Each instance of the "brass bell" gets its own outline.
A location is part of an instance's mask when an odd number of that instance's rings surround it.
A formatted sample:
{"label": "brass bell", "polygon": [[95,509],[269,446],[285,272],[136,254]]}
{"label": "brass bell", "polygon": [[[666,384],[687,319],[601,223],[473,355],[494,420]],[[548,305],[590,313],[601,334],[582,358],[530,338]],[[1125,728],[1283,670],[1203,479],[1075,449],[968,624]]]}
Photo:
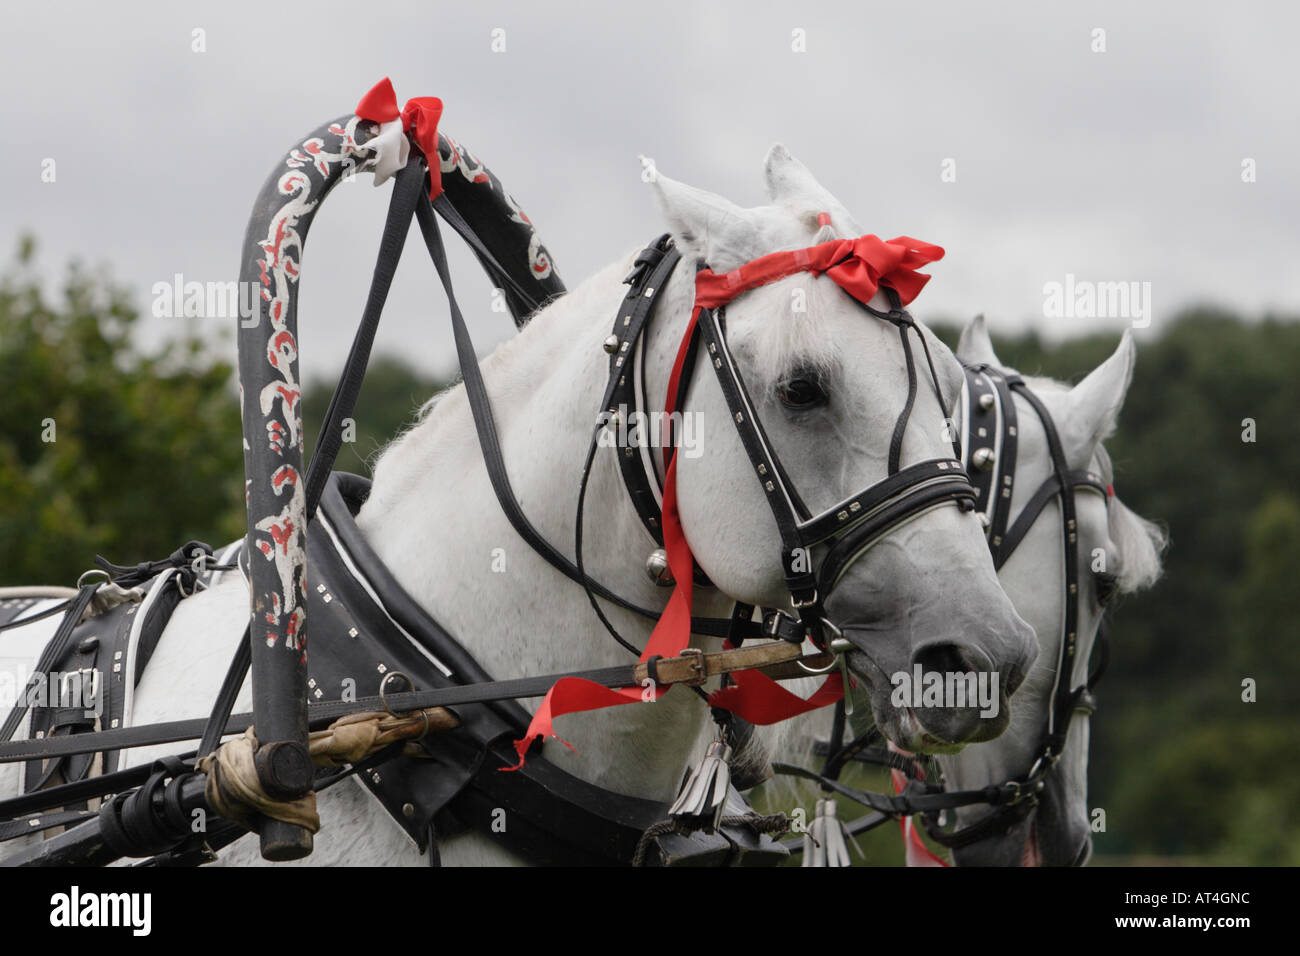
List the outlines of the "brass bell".
{"label": "brass bell", "polygon": [[669,567],[668,558],[664,549],[655,549],[648,557],[645,564],[645,570],[650,579],[656,586],[663,587],[674,586],[675,580]]}
{"label": "brass bell", "polygon": [[986,411],[990,410],[994,404],[994,395],[990,392],[980,394],[978,401],[981,408]]}
{"label": "brass bell", "polygon": [[615,335],[611,335],[604,340],[603,347],[605,352],[612,355],[618,351],[620,343],[619,338]]}
{"label": "brass bell", "polygon": [[973,452],[971,459],[972,465],[979,470],[989,470],[993,465],[995,461],[995,457],[991,448],[986,447],[977,449]]}

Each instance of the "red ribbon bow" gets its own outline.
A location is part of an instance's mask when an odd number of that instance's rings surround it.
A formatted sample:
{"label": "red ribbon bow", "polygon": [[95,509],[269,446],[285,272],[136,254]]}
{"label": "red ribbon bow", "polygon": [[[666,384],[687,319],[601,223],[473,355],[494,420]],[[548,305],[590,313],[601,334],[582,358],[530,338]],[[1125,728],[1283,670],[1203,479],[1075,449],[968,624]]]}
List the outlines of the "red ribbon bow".
{"label": "red ribbon bow", "polygon": [[404,129],[408,131],[427,159],[430,177],[430,201],[442,193],[440,161],[438,151],[438,125],[443,109],[443,102],[437,97],[419,97],[408,100],[405,106],[399,111],[394,89],[389,78],[385,77],[363,96],[356,108],[356,115],[365,120],[381,123],[388,123],[401,118]]}
{"label": "red ribbon bow", "polygon": [[730,272],[718,274],[706,269],[696,274],[696,307],[713,308],[725,304],[743,292],[802,271],[827,275],[856,299],[867,304],[882,284],[894,288],[904,306],[914,300],[931,277],[916,271],[919,267],[943,258],[943,247],[904,236],[885,241],[874,235],[865,235],[857,238],[832,240],[806,249],[773,253],[754,260]]}

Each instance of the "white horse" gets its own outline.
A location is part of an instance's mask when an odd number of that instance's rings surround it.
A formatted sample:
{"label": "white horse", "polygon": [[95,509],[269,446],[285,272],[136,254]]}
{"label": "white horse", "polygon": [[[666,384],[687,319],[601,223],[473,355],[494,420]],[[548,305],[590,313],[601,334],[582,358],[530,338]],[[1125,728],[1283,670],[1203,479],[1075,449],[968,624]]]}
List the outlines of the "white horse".
{"label": "white horse", "polygon": [[[586,597],[520,540],[501,512],[482,460],[464,387],[456,385],[427,404],[416,424],[391,444],[377,462],[371,494],[356,519],[362,533],[408,593],[430,611],[498,679],[614,665],[629,661],[593,616]],[[890,434],[906,393],[906,366],[896,329],[868,315],[829,279],[801,273],[747,293],[729,306],[727,334],[771,443],[814,513],[885,477]],[[1001,677],[1004,694],[1014,691],[1037,653],[1032,634],[999,586],[977,519],[955,507],[941,507],[900,526],[848,570],[829,610],[833,623],[870,632],[870,644],[852,659],[868,681],[910,661],[921,641],[942,642]],[[548,307],[482,363],[515,493],[535,526],[555,545],[570,552],[580,471],[609,365],[603,348],[632,258],[626,255]],[[692,307],[696,260],[722,273],[764,254],[861,231],[841,206],[780,146],[765,161],[773,205],[748,209],[659,175],[653,186],[684,259],[664,291],[645,348],[647,395],[662,396]],[[726,617],[734,601],[788,607],[776,528],[711,369],[699,362],[686,404],[702,427],[699,457],[681,457],[677,490],[683,526],[695,558],[717,588],[696,588],[695,614]],[[696,696],[680,690],[655,702],[563,717],[556,730],[578,746],[575,754],[548,742],[545,755],[568,772],[617,792],[668,802],[711,727],[708,710]],[[216,586],[180,603],[135,691],[129,724],[205,716],[248,616],[248,586],[230,572]],[[601,453],[590,478],[584,551],[588,573],[642,607],[662,608],[668,595],[647,580],[644,563],[653,545],[625,494],[612,453]],[[365,789],[349,780],[320,794],[322,829],[308,864],[399,864],[420,862],[416,849]],[[952,353],[924,329],[944,395],[920,388],[901,450],[903,463],[950,456],[944,417],[960,389],[961,369]],[[471,833],[446,838],[440,851],[446,864],[498,864],[519,862],[487,836]],[[881,723],[900,746],[923,751],[932,738],[891,711],[887,697],[873,703]],[[785,384],[814,377],[829,399],[818,407],[794,411],[781,403]],[[611,606],[607,613],[625,637],[643,647],[652,623]],[[5,639],[34,659],[52,626],[34,625]],[[227,863],[259,863],[256,838],[244,838],[222,854]],[[0,766],[0,794],[19,792],[15,765]],[[133,764],[179,749],[172,746],[131,752]],[[251,709],[247,681],[235,710]],[[806,311],[791,310],[794,289],[806,300]],[[818,213],[829,213],[834,227],[818,228]],[[718,645],[700,637],[691,643],[712,650]]]}
{"label": "white horse", "polygon": [[[1056,681],[1065,601],[1060,506],[1053,501],[1044,509],[999,571],[999,579],[1017,610],[1035,630],[1041,651],[1019,694],[1009,728],[998,740],[966,746],[959,754],[937,754],[946,790],[977,789],[1025,776],[1038,754]],[[1135,514],[1113,495],[1108,506],[1098,494],[1076,494],[1080,564],[1079,639],[1070,687],[1083,684],[1106,602],[1114,595],[1133,593],[1151,585],[1159,578],[1165,535],[1157,525]],[[1088,716],[1079,711],[1071,722],[1062,756],[1048,776],[1037,808],[1006,832],[993,834],[951,852],[957,865],[1065,865],[1085,863],[1091,851],[1091,830],[1087,804]],[[1112,466],[1102,441],[1113,433],[1132,375],[1137,348],[1127,331],[1113,355],[1073,388],[1045,378],[1026,378],[1026,383],[1045,405],[1057,427],[1070,469],[1091,471],[1112,484]],[[1030,496],[1053,471],[1046,435],[1037,415],[1025,399],[1015,393],[1019,438],[1008,528]],[[796,765],[813,766],[812,742],[829,729],[829,717],[815,712],[773,728],[766,738],[773,751]],[[995,355],[982,315],[964,329],[956,354],[965,364],[1006,368]],[[957,808],[958,828],[972,825],[991,812],[986,805]],[[772,802],[790,798],[778,784]]]}

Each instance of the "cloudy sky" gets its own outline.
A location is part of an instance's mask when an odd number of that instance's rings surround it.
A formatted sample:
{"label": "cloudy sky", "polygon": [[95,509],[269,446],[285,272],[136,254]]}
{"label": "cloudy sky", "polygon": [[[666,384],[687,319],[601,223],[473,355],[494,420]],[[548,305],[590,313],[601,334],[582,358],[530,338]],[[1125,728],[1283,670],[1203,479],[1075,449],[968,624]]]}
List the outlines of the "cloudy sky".
{"label": "cloudy sky", "polygon": [[[325,120],[349,112],[375,80],[391,75],[399,98],[436,94],[446,102],[442,128],[485,159],[532,217],[569,286],[662,231],[636,156],[647,153],[666,174],[751,206],[764,202],[760,161],[773,141],[785,142],[872,232],[936,241],[949,252],[914,310],[923,319],[963,319],[984,310],[996,331],[1035,326],[1054,337],[1127,324],[1128,320],[1045,316],[1045,283],[1149,281],[1153,333],[1180,307],[1196,300],[1231,305],[1251,314],[1300,312],[1300,108],[1300,68],[1295,51],[1300,9],[1295,4],[1077,3],[676,2],[632,3],[233,3],[24,4],[7,7],[0,28],[0,73],[9,146],[0,155],[0,250],[6,258],[23,230],[38,236],[43,270],[55,277],[70,258],[107,266],[145,309],[159,280],[233,280],[246,217],[258,188],[284,150]],[[317,220],[305,253],[300,325],[306,375],[327,372],[340,363],[361,309],[387,203],[368,180],[336,191]],[[447,370],[453,353],[443,300],[428,261],[411,254],[398,274],[376,350],[399,352],[427,370]],[[488,311],[488,285],[467,255],[458,256],[457,287],[482,351],[513,332],[505,316]],[[152,320],[147,335],[167,335],[181,320]],[[56,182],[42,182],[42,163],[55,159]],[[192,320],[213,335],[230,321]],[[492,30],[504,30],[505,52],[492,51]],[[204,52],[193,51],[195,29],[203,30]]]}

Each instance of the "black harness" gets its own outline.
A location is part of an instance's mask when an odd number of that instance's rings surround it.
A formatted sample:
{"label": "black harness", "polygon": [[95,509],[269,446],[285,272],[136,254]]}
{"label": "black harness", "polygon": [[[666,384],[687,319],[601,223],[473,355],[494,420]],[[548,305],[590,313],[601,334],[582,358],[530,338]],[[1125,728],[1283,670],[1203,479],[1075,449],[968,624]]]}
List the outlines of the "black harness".
{"label": "black harness", "polygon": [[[1081,489],[1099,493],[1109,508],[1110,492],[1102,477],[1091,471],[1070,471],[1055,423],[1044,404],[1019,375],[981,364],[966,369],[967,390],[964,412],[969,465],[972,469],[995,568],[1000,570],[1050,501],[1060,502],[1065,576],[1065,602],[1054,689],[1040,746],[1027,773],[1004,784],[1014,798],[974,824],[951,832],[943,830],[935,814],[921,815],[929,836],[945,847],[961,847],[1004,831],[1024,818],[1037,804],[1047,776],[1062,754],[1072,718],[1077,713],[1092,714],[1096,704],[1093,691],[1104,669],[1109,640],[1104,616],[1097,639],[1102,648],[1098,666],[1078,688],[1072,685],[1078,639],[1080,582],[1076,496]],[[1008,528],[1019,431],[1013,395],[1019,395],[1032,407],[1044,430],[1052,465],[1051,473],[1033,493]]]}

